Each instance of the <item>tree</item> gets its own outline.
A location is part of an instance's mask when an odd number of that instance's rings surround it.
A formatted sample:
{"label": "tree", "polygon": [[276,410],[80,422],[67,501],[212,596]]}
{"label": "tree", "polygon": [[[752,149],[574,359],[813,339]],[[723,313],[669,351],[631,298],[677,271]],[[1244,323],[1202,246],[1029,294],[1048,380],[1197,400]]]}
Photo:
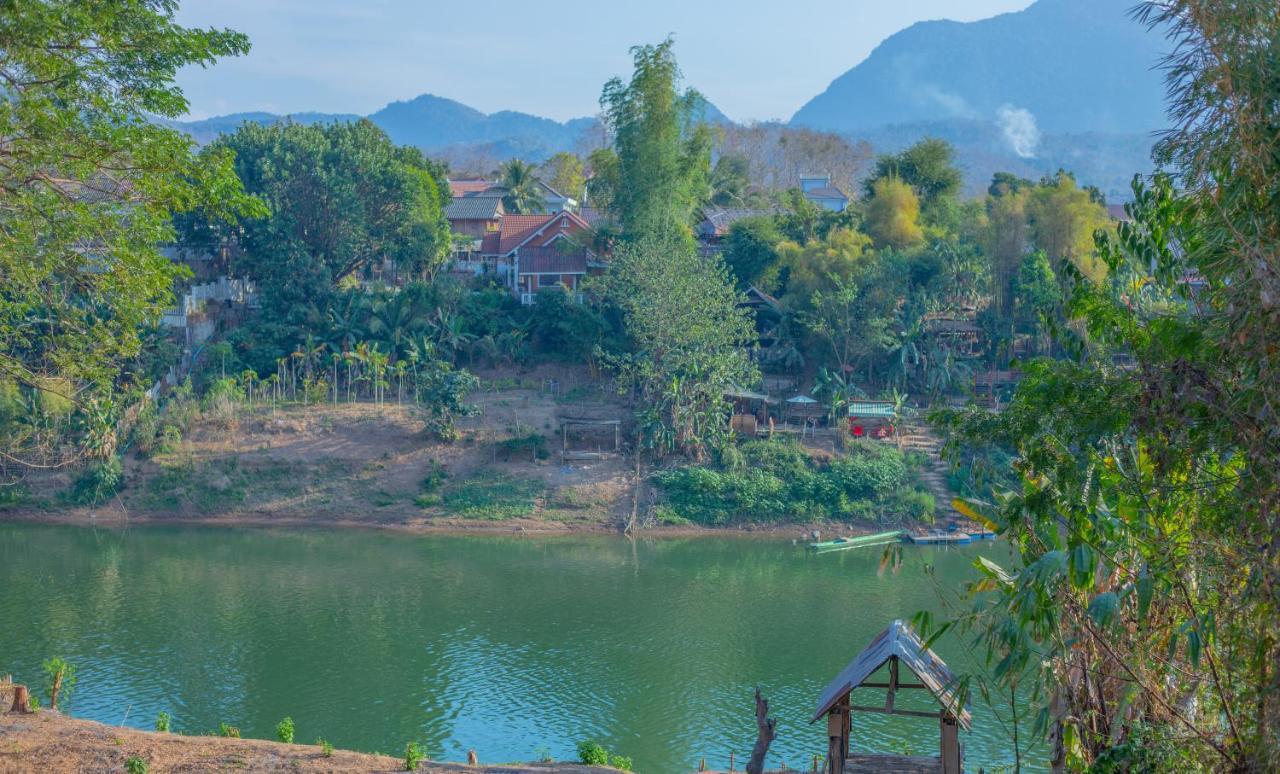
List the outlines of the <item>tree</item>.
{"label": "tree", "polygon": [[605,211],[612,211],[617,191],[621,183],[618,154],[611,148],[606,147],[593,150],[588,158],[590,176],[586,183],[587,201],[590,205]]}
{"label": "tree", "polygon": [[903,181],[913,188],[926,208],[931,208],[942,200],[955,196],[959,192],[962,181],[962,175],[954,163],[955,148],[944,140],[933,138],[925,138],[895,155],[886,155],[878,158],[875,169],[864,185],[868,196],[875,196],[874,186],[882,180],[891,178]]}
{"label": "tree", "polygon": [[641,427],[651,445],[661,454],[677,450],[699,461],[727,440],[729,405],[724,396],[726,390],[753,386],[760,377],[746,354],[756,337],[751,312],[741,307],[725,267],[717,260],[703,259],[675,233],[660,237],[651,237],[623,245],[615,255],[611,272],[604,279],[605,296],[621,313],[630,346],[626,353],[608,359],[636,400]]}
{"label": "tree", "polygon": [[555,154],[542,164],[542,173],[548,185],[562,194],[581,199],[583,195],[585,185],[584,166],[582,160],[575,154],[563,151]]}
{"label": "tree", "polygon": [[1078,187],[1074,177],[1070,174],[1060,170],[1054,177],[1045,179],[1029,193],[1026,210],[1034,241],[1037,247],[1045,252],[1054,266],[1067,259],[1092,280],[1099,283],[1105,276],[1106,267],[1093,256],[1094,232],[1109,225],[1109,218],[1104,206],[1093,200],[1088,191]]}
{"label": "tree", "polygon": [[[733,224],[725,241],[723,258],[739,288],[744,290],[754,284],[759,284],[774,269],[779,257],[777,248],[782,239],[774,217],[762,216],[743,219]],[[762,289],[771,291],[776,289],[772,283],[763,283],[771,286]]]}
{"label": "tree", "polygon": [[[338,284],[388,260],[413,273],[432,273],[443,261],[451,241],[443,211],[444,171],[415,148],[395,146],[381,130],[365,119],[354,123],[303,125],[288,122],[267,126],[248,123],[212,144],[212,152],[234,151],[236,170],[246,189],[268,203],[269,215],[242,220],[235,232],[243,247],[234,265],[259,283],[265,305],[283,317],[296,319],[306,307],[328,299]],[[196,231],[205,225],[197,221],[187,226]]]}
{"label": "tree", "polygon": [[990,265],[994,306],[999,315],[999,319],[1007,321],[1012,318],[1013,310],[1012,282],[1019,265],[1028,250],[1028,231],[1026,209],[1029,194],[1024,190],[1012,190],[1002,195],[990,197],[987,202],[987,217],[980,236],[986,256]]}
{"label": "tree", "polygon": [[711,193],[709,199],[710,203],[718,206],[743,208],[755,205],[761,197],[753,190],[749,173],[749,163],[745,157],[732,154],[722,154],[717,160],[711,173],[710,182]]}
{"label": "tree", "polygon": [[815,239],[803,245],[784,241],[777,246],[780,267],[786,270],[786,299],[790,307],[801,309],[809,307],[813,295],[830,286],[837,280],[849,280],[863,270],[872,259],[870,238],[859,232],[846,229],[834,229],[823,239]]}
{"label": "tree", "polygon": [[[1033,334],[1039,343],[1046,332],[1046,320],[1058,319],[1062,298],[1061,289],[1047,256],[1043,251],[1037,251],[1024,257],[1013,285],[1015,323],[1022,332]],[[1041,342],[1040,349],[1045,348]]]}
{"label": "tree", "polygon": [[535,168],[532,164],[516,159],[510,159],[502,168],[501,184],[507,191],[503,198],[504,208],[509,212],[517,214],[537,214],[546,209],[545,195],[535,174]]}
{"label": "tree", "polygon": [[920,202],[910,185],[899,179],[886,177],[876,181],[871,188],[871,197],[866,203],[865,229],[878,246],[902,249],[918,245],[924,241],[924,234],[919,224]]}
{"label": "tree", "polygon": [[[201,206],[223,218],[251,210],[253,206],[235,179],[226,152],[194,156],[189,138],[152,120],[154,116],[176,118],[187,112],[187,103],[172,81],[177,70],[189,64],[208,66],[218,58],[246,53],[249,41],[241,34],[226,30],[187,29],[174,23],[174,3],[164,0],[141,0],[129,3],[91,3],[51,0],[37,3],[5,3],[0,14],[0,73],[4,94],[0,108],[0,385],[16,385],[38,403],[40,394],[54,392],[82,415],[93,401],[106,406],[125,362],[139,354],[143,333],[158,322],[180,270],[159,252],[158,246],[173,241],[171,213]],[[0,453],[6,463],[63,465],[78,457],[37,449],[7,434],[0,438]]]}
{"label": "tree", "polygon": [[675,234],[692,244],[691,225],[695,211],[707,197],[711,135],[705,124],[693,122],[704,100],[695,90],[680,90],[681,75],[673,51],[673,42],[670,38],[659,44],[634,47],[631,51],[635,69],[629,82],[616,77],[605,84],[601,99],[605,120],[614,137],[618,174],[611,204],[627,239],[637,239]]}

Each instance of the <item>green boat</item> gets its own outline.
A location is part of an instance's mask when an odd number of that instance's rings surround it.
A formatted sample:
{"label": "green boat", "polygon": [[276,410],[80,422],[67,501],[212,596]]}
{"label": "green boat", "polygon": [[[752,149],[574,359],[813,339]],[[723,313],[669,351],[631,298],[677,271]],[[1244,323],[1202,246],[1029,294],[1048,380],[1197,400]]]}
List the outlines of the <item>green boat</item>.
{"label": "green boat", "polygon": [[867,547],[885,545],[898,542],[902,539],[903,532],[899,529],[875,534],[850,537],[843,537],[809,544],[809,550],[817,552],[828,552],[861,547]]}

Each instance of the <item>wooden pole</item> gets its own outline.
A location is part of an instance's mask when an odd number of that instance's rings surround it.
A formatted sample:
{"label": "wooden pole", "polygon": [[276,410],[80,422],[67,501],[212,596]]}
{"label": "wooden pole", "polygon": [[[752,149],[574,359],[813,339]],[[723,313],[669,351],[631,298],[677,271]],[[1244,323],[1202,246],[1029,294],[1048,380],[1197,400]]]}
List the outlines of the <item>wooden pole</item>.
{"label": "wooden pole", "polygon": [[943,774],[961,774],[961,754],[958,734],[959,728],[955,717],[949,713],[944,712],[940,720],[940,729],[941,733],[940,748]]}
{"label": "wooden pole", "polygon": [[479,764],[477,755],[474,749],[469,749],[467,755],[467,764],[470,766],[478,766]]}
{"label": "wooden pole", "polygon": [[730,751],[729,756],[729,771],[731,772],[735,771],[735,755],[733,751]]}

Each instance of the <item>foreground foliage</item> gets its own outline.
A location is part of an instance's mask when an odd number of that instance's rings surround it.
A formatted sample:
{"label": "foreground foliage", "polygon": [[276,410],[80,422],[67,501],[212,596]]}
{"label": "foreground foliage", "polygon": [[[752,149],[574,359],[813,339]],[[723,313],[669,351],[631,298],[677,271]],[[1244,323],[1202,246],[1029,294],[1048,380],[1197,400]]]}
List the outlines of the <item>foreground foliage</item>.
{"label": "foreground foliage", "polygon": [[1180,191],[1168,177],[1134,184],[1133,222],[1098,241],[1108,280],[1101,283],[1085,264],[1077,265],[1065,313],[1075,324],[1055,331],[1070,359],[1032,364],[1006,413],[947,416],[963,437],[987,439],[1016,452],[1013,474],[994,486],[991,503],[971,506],[994,524],[1018,551],[1018,565],[1007,569],[983,559],[971,609],[953,618],[985,644],[1000,693],[1032,684],[1038,732],[1050,734],[1055,769],[1275,771],[1280,765],[1280,443],[1275,407],[1280,404],[1280,259],[1280,123],[1276,119],[1276,61],[1280,24],[1273,3],[1148,2],[1140,13],[1151,24],[1171,28],[1180,46],[1169,64],[1175,130],[1156,149],[1179,172]]}

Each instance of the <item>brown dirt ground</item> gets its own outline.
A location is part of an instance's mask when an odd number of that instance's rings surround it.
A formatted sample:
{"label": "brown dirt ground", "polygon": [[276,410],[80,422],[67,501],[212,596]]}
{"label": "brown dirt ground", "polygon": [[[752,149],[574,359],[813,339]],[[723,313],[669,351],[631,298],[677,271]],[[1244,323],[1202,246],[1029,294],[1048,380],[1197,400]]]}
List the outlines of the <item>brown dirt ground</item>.
{"label": "brown dirt ground", "polygon": [[[247,526],[353,526],[425,532],[429,531],[550,533],[572,531],[618,532],[629,520],[634,498],[634,474],[625,458],[562,462],[560,418],[622,419],[621,442],[627,443],[629,411],[607,382],[593,378],[586,368],[543,365],[533,369],[481,371],[482,387],[468,399],[481,413],[459,420],[460,440],[446,444],[428,439],[412,408],[390,401],[380,406],[365,402],[243,409],[234,416],[200,419],[174,450],[144,458],[129,450],[124,454],[126,486],[117,498],[92,508],[67,505],[58,495],[72,483],[69,471],[31,475],[25,483],[31,497],[26,504],[0,509],[0,520],[62,522],[114,526],[140,522],[194,522]],[[541,492],[526,516],[496,520],[462,518],[444,508],[438,495],[424,506],[418,501],[427,472],[437,464],[447,472],[442,493],[478,478],[497,476],[516,482],[533,482]],[[743,534],[805,538],[813,528],[850,535],[868,531],[862,526],[781,524],[708,529],[696,526],[649,526],[645,532],[658,535]],[[504,460],[497,447],[501,441],[531,433],[545,436],[549,458],[537,461],[530,452]],[[594,435],[571,435],[570,449],[612,449],[612,429]],[[642,513],[651,505],[652,492],[646,488],[639,499]],[[816,445],[810,453],[827,454]]]}
{"label": "brown dirt ground", "polygon": [[[39,772],[79,773],[124,772],[127,759],[136,755],[147,762],[150,774],[177,772],[240,771],[387,772],[404,770],[404,759],[335,750],[330,758],[324,758],[319,747],[259,740],[153,733],[71,718],[48,710],[26,715],[0,713],[0,774]],[[564,774],[615,771],[609,768],[559,764],[511,764],[473,767],[460,764],[423,762],[417,770],[423,774],[442,774],[446,772],[482,772],[488,774]]]}

